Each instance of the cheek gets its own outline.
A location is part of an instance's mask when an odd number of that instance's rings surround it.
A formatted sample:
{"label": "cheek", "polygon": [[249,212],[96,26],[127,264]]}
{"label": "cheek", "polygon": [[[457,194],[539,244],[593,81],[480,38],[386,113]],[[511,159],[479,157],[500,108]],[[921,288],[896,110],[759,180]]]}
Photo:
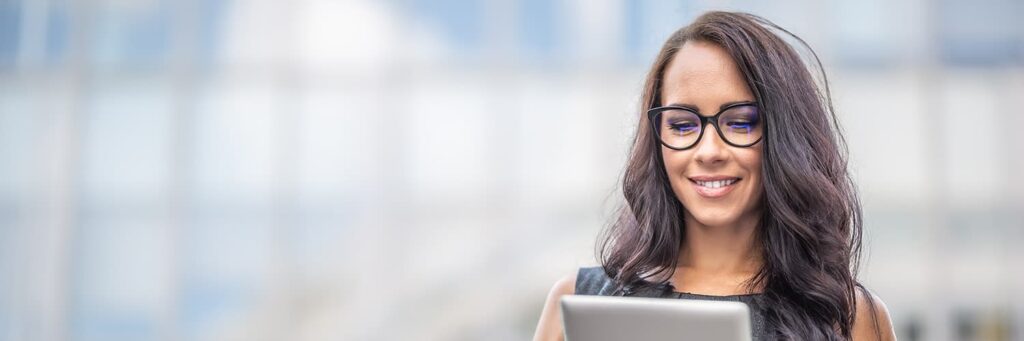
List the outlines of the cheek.
{"label": "cheek", "polygon": [[757,144],[756,147],[746,148],[736,150],[735,157],[740,164],[749,171],[753,171],[755,170],[760,171],[763,157],[763,149],[761,148],[761,144]]}
{"label": "cheek", "polygon": [[677,199],[682,203],[686,203],[686,198],[689,194],[687,188],[689,185],[689,180],[685,178],[684,174],[689,164],[690,160],[689,153],[685,151],[677,151],[662,147],[661,155],[669,183]]}
{"label": "cheek", "polygon": [[670,180],[674,182],[681,179],[681,175],[686,168],[688,163],[688,159],[685,155],[688,153],[684,152],[676,151],[663,147],[661,149],[661,154],[665,170]]}
{"label": "cheek", "polygon": [[738,160],[747,172],[753,187],[751,191],[752,199],[758,200],[763,193],[762,159],[762,156],[760,148],[756,149],[751,149],[744,153],[738,156]]}

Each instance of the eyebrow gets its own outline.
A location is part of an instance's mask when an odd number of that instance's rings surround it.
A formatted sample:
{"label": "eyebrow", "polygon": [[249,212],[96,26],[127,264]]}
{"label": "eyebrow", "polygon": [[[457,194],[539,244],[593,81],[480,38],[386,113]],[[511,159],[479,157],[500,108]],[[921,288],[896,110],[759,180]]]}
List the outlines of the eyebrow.
{"label": "eyebrow", "polygon": [[[732,101],[724,103],[719,106],[719,111],[723,110],[727,107],[734,105],[741,104],[752,104],[756,101],[748,100],[742,100],[740,101]],[[672,106],[681,107],[692,110],[696,112],[700,112],[699,111],[696,105],[685,103],[671,103],[665,106]]]}

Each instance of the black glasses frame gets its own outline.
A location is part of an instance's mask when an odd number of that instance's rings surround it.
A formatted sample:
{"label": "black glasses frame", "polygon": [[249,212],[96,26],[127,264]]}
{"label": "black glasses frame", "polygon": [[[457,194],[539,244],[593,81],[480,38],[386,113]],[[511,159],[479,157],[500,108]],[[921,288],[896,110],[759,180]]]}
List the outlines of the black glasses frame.
{"label": "black glasses frame", "polygon": [[[647,113],[650,122],[654,131],[653,135],[658,141],[661,144],[668,148],[675,150],[686,150],[694,147],[700,142],[706,130],[705,127],[710,122],[721,139],[726,143],[731,146],[742,148],[750,147],[758,143],[764,138],[763,134],[756,140],[748,144],[736,144],[728,140],[720,129],[718,119],[722,114],[730,109],[743,106],[752,106],[760,109],[755,102],[741,102],[729,105],[723,108],[713,116],[703,116],[698,111],[691,108],[678,106],[666,106],[649,109]],[[682,148],[673,147],[664,142],[660,135],[659,123],[654,119],[661,113],[669,110],[684,110],[696,114],[700,120],[700,131],[696,140],[689,146]],[[762,126],[765,122],[759,117]]]}

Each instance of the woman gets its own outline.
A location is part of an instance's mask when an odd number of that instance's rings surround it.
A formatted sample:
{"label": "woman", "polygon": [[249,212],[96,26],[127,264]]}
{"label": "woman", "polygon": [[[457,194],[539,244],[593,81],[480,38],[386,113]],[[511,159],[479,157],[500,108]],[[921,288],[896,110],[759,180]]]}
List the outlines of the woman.
{"label": "woman", "polygon": [[601,267],[584,268],[558,281],[549,293],[534,340],[560,340],[563,336],[559,307],[560,296],[572,294],[636,296],[742,301],[750,305],[755,340],[895,340],[886,306],[856,281],[862,225],[860,204],[846,166],[845,145],[838,128],[823,70],[821,89],[795,50],[773,32],[782,32],[807,47],[798,37],[759,17],[744,13],[708,12],[672,35],[664,45],[647,77],[642,98],[644,105],[624,176],[623,189],[626,202],[600,244]]}

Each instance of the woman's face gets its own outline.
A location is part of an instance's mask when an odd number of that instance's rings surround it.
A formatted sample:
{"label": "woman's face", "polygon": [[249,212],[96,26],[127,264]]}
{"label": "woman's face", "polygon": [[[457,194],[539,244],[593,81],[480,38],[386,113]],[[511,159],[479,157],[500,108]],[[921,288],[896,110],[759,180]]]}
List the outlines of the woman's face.
{"label": "woman's face", "polygon": [[[733,147],[724,142],[709,122],[704,128],[703,136],[697,145],[687,150],[673,150],[662,145],[661,151],[672,189],[685,208],[686,221],[695,221],[703,226],[717,226],[743,224],[757,221],[760,211],[759,203],[763,191],[761,177],[762,141],[750,147]],[[681,47],[664,71],[662,92],[663,106],[670,105],[688,106],[699,110],[700,116],[711,116],[717,113],[725,104],[755,100],[736,64],[724,49],[712,43],[697,41],[688,41]],[[707,183],[712,179],[718,183]]]}

